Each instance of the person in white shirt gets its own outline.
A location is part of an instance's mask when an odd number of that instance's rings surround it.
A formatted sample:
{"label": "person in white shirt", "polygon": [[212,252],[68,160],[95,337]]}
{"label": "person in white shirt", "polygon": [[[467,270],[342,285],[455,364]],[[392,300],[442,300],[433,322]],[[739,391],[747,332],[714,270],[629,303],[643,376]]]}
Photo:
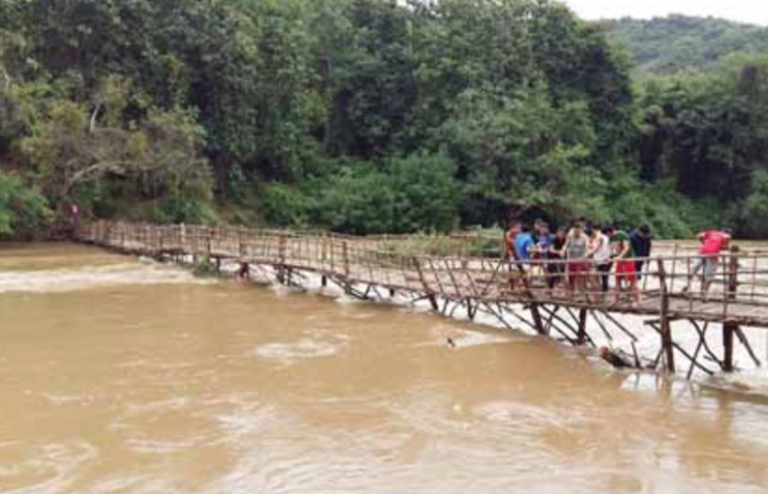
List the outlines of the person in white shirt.
{"label": "person in white shirt", "polygon": [[592,284],[596,289],[604,294],[608,292],[610,288],[610,275],[612,266],[611,257],[611,239],[599,226],[595,225],[590,232],[587,257],[592,260],[595,270]]}

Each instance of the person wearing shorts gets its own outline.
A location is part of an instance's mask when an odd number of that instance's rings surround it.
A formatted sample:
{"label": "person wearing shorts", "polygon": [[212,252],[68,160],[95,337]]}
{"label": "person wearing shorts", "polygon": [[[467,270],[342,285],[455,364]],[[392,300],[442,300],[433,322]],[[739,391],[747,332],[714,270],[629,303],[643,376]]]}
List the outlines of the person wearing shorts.
{"label": "person wearing shorts", "polygon": [[[703,244],[699,250],[700,257],[691,274],[691,280],[701,273],[701,290],[702,296],[706,297],[718,271],[722,252],[730,243],[732,239],[732,232],[729,228],[721,231],[713,230],[704,232],[698,235],[698,239]],[[690,280],[688,286],[684,289],[686,292],[690,290]]]}
{"label": "person wearing shorts", "polygon": [[615,257],[616,285],[616,303],[620,302],[623,294],[627,292],[629,293],[633,302],[639,302],[639,295],[637,283],[638,279],[637,274],[637,268],[632,247],[630,236],[626,231],[620,230],[615,233],[613,238]]}

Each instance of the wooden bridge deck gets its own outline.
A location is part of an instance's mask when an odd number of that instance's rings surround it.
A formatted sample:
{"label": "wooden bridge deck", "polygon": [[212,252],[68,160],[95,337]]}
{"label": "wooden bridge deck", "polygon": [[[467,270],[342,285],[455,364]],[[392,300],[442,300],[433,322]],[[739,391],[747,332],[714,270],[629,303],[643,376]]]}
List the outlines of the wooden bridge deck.
{"label": "wooden bridge deck", "polygon": [[[547,290],[548,264],[560,263],[563,271],[568,265],[560,261],[529,263],[511,262],[500,257],[473,257],[468,254],[468,238],[452,236],[441,256],[400,252],[397,240],[382,238],[361,238],[324,234],[300,234],[280,231],[180,226],[160,226],[99,222],[81,226],[75,235],[78,240],[128,253],[174,259],[228,261],[237,263],[245,275],[253,268],[270,268],[278,281],[290,284],[294,273],[316,273],[326,283],[330,280],[351,293],[365,298],[379,289],[409,293],[415,300],[428,300],[435,310],[451,315],[459,306],[472,318],[480,311],[493,315],[506,324],[505,316],[510,314],[542,335],[558,334],[573,344],[590,344],[587,320],[592,315],[606,334],[606,317],[636,341],[636,337],[615,318],[619,315],[635,315],[656,319],[648,323],[661,335],[661,350],[654,363],[674,371],[676,349],[692,362],[691,368],[707,368],[698,361],[701,347],[708,347],[704,336],[695,354],[678,347],[672,338],[672,323],[683,319],[706,329],[709,324],[722,324],[725,353],[718,362],[723,370],[733,370],[733,335],[749,347],[741,326],[768,328],[768,253],[733,252],[723,255],[712,292],[706,300],[698,294],[698,285],[692,273],[699,259],[693,253],[676,250],[673,255],[644,260],[647,266],[635,301],[628,295],[602,294],[597,287],[571,293],[563,288]],[[616,274],[611,273],[611,286],[617,283]],[[521,312],[530,312],[530,318],[521,316]],[[573,317],[557,315],[561,310]],[[640,367],[640,359],[636,355],[635,362]]]}

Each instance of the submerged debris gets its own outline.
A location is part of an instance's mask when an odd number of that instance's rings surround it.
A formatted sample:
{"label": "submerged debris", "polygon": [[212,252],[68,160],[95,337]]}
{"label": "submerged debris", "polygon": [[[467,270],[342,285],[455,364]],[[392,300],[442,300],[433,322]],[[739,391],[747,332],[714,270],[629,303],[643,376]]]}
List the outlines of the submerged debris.
{"label": "submerged debris", "polygon": [[617,369],[628,369],[635,368],[632,358],[620,351],[611,349],[603,346],[600,350],[600,355],[602,359]]}

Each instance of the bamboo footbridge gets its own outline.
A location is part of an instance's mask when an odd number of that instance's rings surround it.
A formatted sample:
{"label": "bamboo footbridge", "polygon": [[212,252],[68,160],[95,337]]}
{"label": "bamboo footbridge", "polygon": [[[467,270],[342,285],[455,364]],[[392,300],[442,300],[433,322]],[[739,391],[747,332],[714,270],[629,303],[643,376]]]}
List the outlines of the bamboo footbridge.
{"label": "bamboo footbridge", "polygon": [[[597,340],[618,351],[611,354],[625,366],[671,372],[714,374],[735,371],[734,350],[738,347],[756,367],[762,364],[747,336],[746,328],[768,328],[768,252],[733,250],[721,256],[720,266],[708,297],[701,294],[695,268],[700,259],[693,248],[674,246],[671,254],[645,259],[645,270],[636,296],[601,292],[596,282],[574,291],[561,287],[550,289],[547,282],[554,276],[567,277],[567,261],[509,261],[501,255],[500,243],[472,234],[438,237],[363,237],[223,227],[171,226],[102,222],[79,225],[74,235],[76,240],[128,254],[153,257],[159,260],[191,264],[208,263],[219,270],[233,265],[238,276],[294,286],[308,286],[312,275],[324,287],[332,282],[349,295],[367,300],[403,297],[410,303],[429,303],[433,310],[450,317],[463,313],[470,321],[482,316],[511,329],[521,329],[576,346],[597,347]],[[686,347],[676,340],[679,322],[695,333],[695,345]],[[657,334],[653,349],[639,344],[643,331]],[[611,286],[615,286],[619,275],[611,273]],[[627,322],[628,317],[640,318],[637,324]]]}

